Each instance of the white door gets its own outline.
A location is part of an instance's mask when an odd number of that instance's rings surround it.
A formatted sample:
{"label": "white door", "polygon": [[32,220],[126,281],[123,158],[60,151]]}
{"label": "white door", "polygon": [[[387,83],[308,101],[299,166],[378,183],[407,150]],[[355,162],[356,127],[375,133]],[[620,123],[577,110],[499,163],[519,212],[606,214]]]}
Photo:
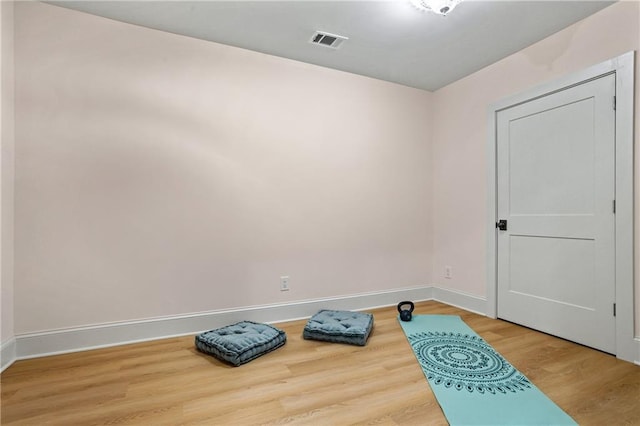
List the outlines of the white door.
{"label": "white door", "polygon": [[506,221],[506,230],[497,230],[498,276],[498,317],[611,353],[615,353],[615,325],[614,312],[615,290],[614,212],[615,176],[615,112],[614,108],[615,76],[612,74],[497,112],[497,176],[498,218]]}

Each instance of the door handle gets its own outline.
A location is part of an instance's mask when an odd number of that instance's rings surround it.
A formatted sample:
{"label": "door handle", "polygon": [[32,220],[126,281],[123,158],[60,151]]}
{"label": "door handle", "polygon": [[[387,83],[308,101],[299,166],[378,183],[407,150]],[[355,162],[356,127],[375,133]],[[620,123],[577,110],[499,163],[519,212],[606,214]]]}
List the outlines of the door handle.
{"label": "door handle", "polygon": [[496,222],[496,228],[497,228],[502,231],[508,230],[507,229],[507,220],[498,220],[500,221]]}

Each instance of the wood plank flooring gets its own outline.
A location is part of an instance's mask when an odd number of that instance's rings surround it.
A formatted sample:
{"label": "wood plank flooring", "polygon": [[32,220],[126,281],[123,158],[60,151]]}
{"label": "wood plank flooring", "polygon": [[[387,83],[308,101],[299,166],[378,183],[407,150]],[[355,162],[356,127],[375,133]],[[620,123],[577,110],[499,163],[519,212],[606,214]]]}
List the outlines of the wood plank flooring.
{"label": "wood plank flooring", "polygon": [[[287,333],[288,341],[284,347],[240,367],[231,367],[196,351],[191,336],[16,362],[1,375],[1,425],[113,425],[123,424],[156,425],[198,424],[209,425],[296,424],[325,425],[369,424],[388,425],[443,425],[447,423],[397,321],[395,307],[373,310],[376,325],[367,345],[363,347],[307,341],[300,337],[306,320],[278,324]],[[491,319],[436,302],[416,303],[416,313],[453,314],[458,315],[581,425],[640,425],[640,367],[600,352],[503,321]]]}

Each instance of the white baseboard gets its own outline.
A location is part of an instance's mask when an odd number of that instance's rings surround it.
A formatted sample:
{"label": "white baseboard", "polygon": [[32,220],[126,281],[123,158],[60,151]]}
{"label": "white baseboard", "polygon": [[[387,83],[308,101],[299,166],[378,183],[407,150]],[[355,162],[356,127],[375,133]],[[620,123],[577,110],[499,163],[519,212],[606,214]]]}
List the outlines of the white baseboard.
{"label": "white baseboard", "polygon": [[[483,298],[450,289],[429,286],[296,302],[285,304],[258,306],[136,321],[106,324],[60,330],[18,335],[0,344],[0,372],[12,365],[17,360],[108,347],[132,343],[194,334],[242,320],[270,323],[274,323],[307,318],[321,309],[354,310],[364,310],[393,305],[405,300],[419,301],[434,300],[485,316],[487,300]],[[633,362],[640,366],[640,337],[634,339],[636,357]]]}
{"label": "white baseboard", "polygon": [[433,299],[437,301],[485,316],[486,314],[487,299],[465,293],[449,289],[441,288],[434,286],[433,289]]}
{"label": "white baseboard", "polygon": [[4,370],[10,366],[16,361],[17,357],[16,350],[17,346],[17,342],[15,337],[13,337],[0,344],[0,372],[4,371]]}
{"label": "white baseboard", "polygon": [[193,334],[227,325],[242,320],[270,323],[281,322],[310,317],[321,309],[352,310],[362,310],[393,305],[405,300],[420,301],[433,299],[433,287],[418,287],[413,288],[304,301],[282,304],[250,307],[170,317],[157,318],[148,320],[106,324],[69,329],[17,335],[13,346],[14,358],[23,359],[101,348],[139,342]]}

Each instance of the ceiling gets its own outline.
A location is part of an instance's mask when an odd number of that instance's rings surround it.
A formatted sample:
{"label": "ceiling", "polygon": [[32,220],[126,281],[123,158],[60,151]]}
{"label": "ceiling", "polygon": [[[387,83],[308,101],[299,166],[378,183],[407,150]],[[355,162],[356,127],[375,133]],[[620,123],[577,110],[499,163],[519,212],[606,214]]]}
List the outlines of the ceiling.
{"label": "ceiling", "polygon": [[[49,3],[125,22],[265,53],[432,91],[436,90],[526,47],[610,5],[612,1],[577,0],[563,1],[464,1],[447,16],[419,11],[406,0],[311,1],[305,0],[263,1],[88,1],[50,1]],[[338,50],[309,43],[315,30],[323,31],[348,37]]]}

